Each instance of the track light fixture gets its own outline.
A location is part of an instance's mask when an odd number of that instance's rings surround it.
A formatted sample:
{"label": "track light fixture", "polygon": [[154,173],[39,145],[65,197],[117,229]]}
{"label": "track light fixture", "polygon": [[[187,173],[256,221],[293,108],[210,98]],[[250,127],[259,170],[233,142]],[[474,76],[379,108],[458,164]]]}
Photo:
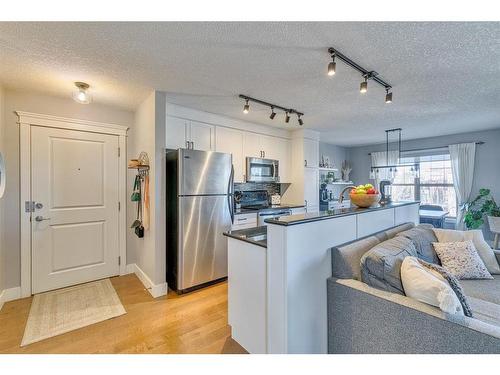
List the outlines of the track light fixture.
{"label": "track light fixture", "polygon": [[365,77],[365,81],[363,82],[361,82],[360,87],[360,93],[366,93],[367,91],[367,86],[368,82],[367,81],[367,77]]}
{"label": "track light fixture", "polygon": [[332,62],[329,63],[328,68],[328,76],[332,76],[335,75],[336,71],[336,65],[335,58],[335,54],[332,54]]}
{"label": "track light fixture", "polygon": [[386,92],[385,103],[390,104],[388,103],[392,103],[392,92],[389,92],[389,89],[386,89]]}
{"label": "track light fixture", "polygon": [[305,114],[294,109],[284,107],[271,103],[267,102],[241,94],[240,93],[239,97],[245,100],[245,104],[243,110],[245,114],[249,112],[249,103],[250,101],[258,104],[266,106],[271,108],[271,113],[269,117],[272,121],[276,115],[275,108],[285,112],[285,123],[289,123],[291,114],[296,114],[298,117],[298,122],[302,127],[303,121],[301,117]]}
{"label": "track light fixture", "polygon": [[303,126],[303,119],[302,121],[301,116],[300,114],[296,115],[298,116],[298,122],[300,126]]}
{"label": "track light fixture", "polygon": [[363,76],[364,80],[360,85],[360,93],[366,93],[368,88],[368,80],[371,80],[380,85],[384,87],[386,91],[386,103],[392,103],[392,92],[388,92],[392,89],[392,86],[388,83],[379,77],[378,73],[374,71],[370,71],[362,67],[358,64],[331,46],[328,51],[332,58],[332,62],[329,63],[328,68],[328,75],[331,76],[335,74],[335,58],[339,59],[347,65],[359,72]]}
{"label": "track light fixture", "polygon": [[275,118],[276,114],[274,111],[274,107],[271,107],[271,112],[272,110],[270,117],[271,121],[272,120]]}

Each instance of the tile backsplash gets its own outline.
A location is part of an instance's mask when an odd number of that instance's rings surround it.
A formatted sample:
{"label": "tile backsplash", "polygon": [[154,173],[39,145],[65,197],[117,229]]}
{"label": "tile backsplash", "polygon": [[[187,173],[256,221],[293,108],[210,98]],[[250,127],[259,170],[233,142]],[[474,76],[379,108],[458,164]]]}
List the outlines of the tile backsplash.
{"label": "tile backsplash", "polygon": [[270,195],[277,194],[283,195],[290,185],[290,183],[234,183],[234,190],[237,191],[263,190],[266,190]]}

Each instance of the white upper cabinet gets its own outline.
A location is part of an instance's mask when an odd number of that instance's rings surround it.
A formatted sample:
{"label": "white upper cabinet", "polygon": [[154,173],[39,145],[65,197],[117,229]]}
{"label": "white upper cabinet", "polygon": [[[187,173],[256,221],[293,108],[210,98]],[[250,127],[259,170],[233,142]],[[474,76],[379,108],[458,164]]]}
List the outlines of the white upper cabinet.
{"label": "white upper cabinet", "polygon": [[188,148],[187,139],[187,132],[189,128],[189,121],[175,117],[167,116],[166,121],[166,147],[170,149]]}
{"label": "white upper cabinet", "polygon": [[263,146],[261,142],[263,135],[248,132],[244,132],[243,141],[243,157],[249,157],[264,158]]}
{"label": "white upper cabinet", "polygon": [[304,166],[307,167],[318,168],[319,164],[319,142],[315,140],[305,138],[303,139],[304,155]]}
{"label": "white upper cabinet", "polygon": [[276,137],[264,136],[262,139],[264,146],[265,158],[270,159],[279,160],[279,170],[280,182],[291,182],[290,164],[291,166],[290,158],[290,154],[291,142],[286,139]]}
{"label": "white upper cabinet", "polygon": [[166,147],[171,149],[188,148],[205,151],[215,150],[215,127],[209,124],[177,118],[178,117],[167,116],[166,123]]}
{"label": "white upper cabinet", "polygon": [[189,137],[189,141],[192,142],[190,147],[196,150],[209,151],[215,151],[215,126],[208,124],[194,121],[190,121]]}
{"label": "white upper cabinet", "polygon": [[238,183],[245,182],[245,168],[243,152],[243,132],[239,130],[217,126],[215,140],[216,147],[216,151],[233,154],[232,155],[234,170],[234,181]]}

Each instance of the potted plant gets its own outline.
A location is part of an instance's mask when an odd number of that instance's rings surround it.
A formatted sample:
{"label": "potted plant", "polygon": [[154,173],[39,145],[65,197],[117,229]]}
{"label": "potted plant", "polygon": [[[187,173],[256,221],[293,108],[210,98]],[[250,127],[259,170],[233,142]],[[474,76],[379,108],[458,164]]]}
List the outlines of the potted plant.
{"label": "potted plant", "polygon": [[464,221],[468,229],[477,229],[483,225],[485,214],[488,218],[488,221],[491,231],[496,233],[500,232],[500,208],[490,194],[490,189],[481,188],[479,192],[478,196],[465,205],[465,210]]}

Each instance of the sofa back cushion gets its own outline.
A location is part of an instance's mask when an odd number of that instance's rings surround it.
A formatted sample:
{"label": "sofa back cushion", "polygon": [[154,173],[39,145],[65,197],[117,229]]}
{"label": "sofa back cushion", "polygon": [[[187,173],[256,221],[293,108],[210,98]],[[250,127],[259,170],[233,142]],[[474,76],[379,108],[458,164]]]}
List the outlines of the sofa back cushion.
{"label": "sofa back cushion", "polygon": [[430,263],[441,264],[432,244],[433,242],[437,242],[437,237],[432,229],[432,225],[420,225],[416,227],[399,233],[395,236],[402,236],[407,238],[412,241],[415,246],[417,253],[418,258]]}
{"label": "sofa back cushion", "polygon": [[342,244],[331,249],[332,269],[332,276],[341,279],[355,279],[361,281],[361,269],[360,262],[363,255],[376,245],[393,237],[400,232],[414,227],[414,223],[405,223],[389,229],[379,232],[372,235]]}
{"label": "sofa back cushion", "polygon": [[364,254],[361,260],[361,277],[363,282],[373,287],[399,294],[404,295],[404,291],[401,279],[401,266],[403,261],[406,256],[417,256],[417,252],[415,246],[412,241],[405,237],[397,236],[396,237],[380,243]]}

